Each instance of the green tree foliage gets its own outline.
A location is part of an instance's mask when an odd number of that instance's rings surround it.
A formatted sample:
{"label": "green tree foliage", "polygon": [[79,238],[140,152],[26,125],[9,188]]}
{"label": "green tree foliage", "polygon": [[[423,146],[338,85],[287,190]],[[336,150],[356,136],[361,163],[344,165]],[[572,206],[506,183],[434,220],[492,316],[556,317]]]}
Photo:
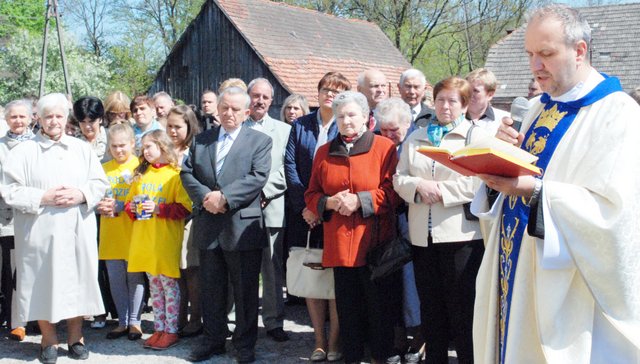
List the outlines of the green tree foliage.
{"label": "green tree foliage", "polygon": [[205,0],[119,0],[118,6],[125,19],[130,31],[133,30],[140,34],[144,33],[157,35],[164,51],[164,56],[167,55],[179,38],[182,33],[199,12]]}
{"label": "green tree foliage", "polygon": [[130,96],[143,93],[147,90],[153,81],[163,59],[162,53],[148,49],[155,43],[147,36],[140,36],[132,34],[123,38],[120,43],[112,46],[107,50],[112,63],[113,74],[109,84],[112,91],[119,90]]}
{"label": "green tree foliage", "polygon": [[[0,49],[0,94],[0,104],[26,96],[37,95],[39,87],[42,41],[42,35],[29,34],[25,29],[11,36],[6,46]],[[82,50],[73,42],[65,37],[65,51],[71,86],[74,97],[86,95],[104,96],[109,87],[109,82],[111,75],[108,62]],[[50,35],[49,42],[45,87],[45,93],[58,92],[65,92],[64,80],[61,63],[59,50],[57,46],[57,37],[55,32]]]}
{"label": "green tree foliage", "polygon": [[9,37],[19,30],[23,29],[33,33],[42,33],[44,28],[45,1],[39,0],[0,0],[0,39]]}

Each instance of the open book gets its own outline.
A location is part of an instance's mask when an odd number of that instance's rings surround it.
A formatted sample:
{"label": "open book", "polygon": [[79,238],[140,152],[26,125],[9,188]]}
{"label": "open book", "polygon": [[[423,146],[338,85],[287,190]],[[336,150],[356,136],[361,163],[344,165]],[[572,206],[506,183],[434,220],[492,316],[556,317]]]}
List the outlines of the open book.
{"label": "open book", "polygon": [[540,175],[542,170],[532,164],[539,158],[508,143],[491,136],[487,136],[471,143],[465,147],[454,152],[450,151],[445,148],[429,146],[418,147],[417,151],[422,154],[465,176],[473,176],[477,174],[487,174],[508,177],[516,177],[522,175]]}

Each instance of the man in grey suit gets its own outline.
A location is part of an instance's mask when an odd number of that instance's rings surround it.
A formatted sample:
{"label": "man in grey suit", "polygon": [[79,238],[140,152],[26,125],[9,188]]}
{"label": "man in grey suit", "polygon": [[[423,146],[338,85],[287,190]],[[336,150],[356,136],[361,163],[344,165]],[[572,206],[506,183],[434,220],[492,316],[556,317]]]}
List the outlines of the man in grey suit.
{"label": "man in grey suit", "polygon": [[263,247],[267,246],[260,202],[260,194],[268,178],[271,162],[271,139],[264,134],[243,126],[243,122],[248,116],[249,96],[241,89],[233,87],[224,91],[220,96],[218,111],[221,125],[198,135],[190,149],[190,153],[181,170],[181,178],[184,186],[194,204],[192,229],[194,241],[200,249],[201,296],[205,337],[205,342],[197,347],[189,356],[190,361],[200,361],[224,353],[227,330],[226,301],[230,282],[236,307],[236,326],[232,339],[238,362],[245,363],[255,361],[255,346],[258,328],[259,278]]}
{"label": "man in grey suit", "polygon": [[272,118],[268,114],[273,97],[274,90],[270,82],[264,78],[258,78],[251,81],[248,86],[248,93],[251,98],[249,119],[245,122],[246,126],[264,133],[272,138],[271,167],[268,181],[262,191],[262,206],[268,241],[268,246],[264,249],[261,268],[263,292],[262,311],[262,318],[269,337],[278,342],[286,341],[290,338],[283,329],[284,313],[283,287],[285,283],[285,278],[283,262],[283,246],[285,215],[285,204],[284,197],[286,186],[284,167],[285,152],[291,128],[288,124]]}

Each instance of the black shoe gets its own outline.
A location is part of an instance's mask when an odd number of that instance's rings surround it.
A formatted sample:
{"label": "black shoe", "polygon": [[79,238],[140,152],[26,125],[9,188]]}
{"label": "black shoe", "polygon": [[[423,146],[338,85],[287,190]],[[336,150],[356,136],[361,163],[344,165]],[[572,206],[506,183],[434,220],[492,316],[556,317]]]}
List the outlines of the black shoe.
{"label": "black shoe", "polygon": [[189,328],[188,324],[184,329],[178,332],[179,337],[184,338],[194,337],[199,335],[203,333],[203,326],[201,325],[194,330],[193,328],[189,329]]}
{"label": "black shoe", "polygon": [[272,329],[267,331],[267,335],[271,337],[274,341],[279,342],[284,342],[289,340],[290,339],[287,333],[281,327],[279,328]]}
{"label": "black shoe", "polygon": [[121,337],[129,335],[128,334],[128,330],[129,329],[125,328],[121,331],[119,331],[113,330],[108,333],[107,332],[106,339],[112,340],[117,339]]}
{"label": "black shoe", "polygon": [[127,334],[128,340],[132,341],[136,341],[142,338],[142,333],[135,332],[131,332]]}
{"label": "black shoe", "polygon": [[88,350],[83,343],[79,342],[69,345],[68,350],[68,357],[78,360],[84,360],[88,359],[89,355],[89,351]]}
{"label": "black shoe", "polygon": [[188,355],[187,359],[191,362],[198,362],[206,360],[216,355],[221,355],[226,353],[226,350],[224,344],[220,345],[209,344],[205,344],[197,347]]}
{"label": "black shoe", "polygon": [[251,363],[255,361],[255,354],[253,350],[251,349],[241,349],[237,351],[236,355],[236,359],[238,363]]}
{"label": "black shoe", "polygon": [[40,347],[39,359],[41,363],[48,364],[55,364],[57,360],[58,353],[57,352],[57,347],[56,347],[52,345],[50,346],[44,347]]}
{"label": "black shoe", "polygon": [[136,341],[142,338],[142,332],[141,327],[134,325],[133,325],[129,327],[127,336],[129,341]]}

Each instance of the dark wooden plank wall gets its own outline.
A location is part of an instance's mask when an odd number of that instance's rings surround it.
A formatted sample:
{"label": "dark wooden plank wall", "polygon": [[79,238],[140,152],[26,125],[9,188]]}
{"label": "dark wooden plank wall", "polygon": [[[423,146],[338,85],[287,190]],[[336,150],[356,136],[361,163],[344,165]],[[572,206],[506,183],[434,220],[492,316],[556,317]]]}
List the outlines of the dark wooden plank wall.
{"label": "dark wooden plank wall", "polygon": [[174,98],[183,100],[186,104],[195,104],[199,106],[201,93],[205,89],[211,89],[216,91],[221,82],[232,77],[241,78],[247,83],[254,78],[261,77],[267,78],[273,85],[275,94],[269,114],[275,118],[279,118],[279,114],[283,101],[290,94],[276,79],[272,73],[237,30],[213,1],[208,1],[201,12],[187,29],[185,33],[159,71],[149,91],[151,95],[159,91],[164,91],[168,93]]}

